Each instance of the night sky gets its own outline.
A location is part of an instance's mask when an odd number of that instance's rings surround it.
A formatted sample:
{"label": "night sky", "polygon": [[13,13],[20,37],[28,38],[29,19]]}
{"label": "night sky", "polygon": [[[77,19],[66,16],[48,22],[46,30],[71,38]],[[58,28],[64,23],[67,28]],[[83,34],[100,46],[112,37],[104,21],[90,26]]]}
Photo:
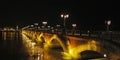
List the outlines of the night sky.
{"label": "night sky", "polygon": [[104,21],[107,20],[111,20],[112,22],[110,28],[111,26],[111,30],[115,31],[119,31],[120,29],[120,23],[119,25],[120,16],[119,3],[111,0],[106,1],[98,0],[66,0],[43,0],[35,1],[27,0],[21,1],[23,0],[17,1],[9,1],[5,0],[1,2],[0,3],[0,28],[4,27],[5,26],[9,26],[16,27],[14,26],[19,25],[21,27],[28,25],[30,25],[37,22],[41,24],[43,20],[44,21],[47,21],[49,26],[50,25],[55,26],[57,24],[63,24],[63,19],[59,16],[64,13],[71,15],[70,16],[66,21],[67,22],[66,24],[67,26],[71,26],[72,23],[76,23],[78,28],[82,30],[105,30],[106,27]]}

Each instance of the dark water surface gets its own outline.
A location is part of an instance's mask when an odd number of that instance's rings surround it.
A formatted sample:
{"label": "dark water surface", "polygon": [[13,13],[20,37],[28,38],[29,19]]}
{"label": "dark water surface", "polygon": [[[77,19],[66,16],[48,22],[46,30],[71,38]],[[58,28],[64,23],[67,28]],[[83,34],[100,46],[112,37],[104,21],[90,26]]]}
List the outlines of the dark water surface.
{"label": "dark water surface", "polygon": [[27,60],[27,58],[28,56],[24,46],[22,42],[21,37],[19,33],[20,32],[0,32],[0,60]]}

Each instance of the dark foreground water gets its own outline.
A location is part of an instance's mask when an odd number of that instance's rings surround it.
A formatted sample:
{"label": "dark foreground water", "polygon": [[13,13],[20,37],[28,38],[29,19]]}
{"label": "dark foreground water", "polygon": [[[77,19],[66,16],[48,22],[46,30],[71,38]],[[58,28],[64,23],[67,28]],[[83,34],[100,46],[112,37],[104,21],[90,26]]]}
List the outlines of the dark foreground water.
{"label": "dark foreground water", "polygon": [[31,52],[30,48],[27,48],[26,46],[26,42],[25,44],[23,40],[20,32],[0,32],[0,60],[57,60],[62,60],[61,57],[62,59],[60,52],[62,50],[58,49],[49,49],[45,50],[44,57],[44,59],[43,58],[42,56],[42,58],[39,56],[30,56],[30,52],[31,54],[30,50]]}
{"label": "dark foreground water", "polygon": [[27,60],[27,58],[28,56],[24,46],[22,42],[21,37],[19,33],[20,32],[0,32],[0,60]]}

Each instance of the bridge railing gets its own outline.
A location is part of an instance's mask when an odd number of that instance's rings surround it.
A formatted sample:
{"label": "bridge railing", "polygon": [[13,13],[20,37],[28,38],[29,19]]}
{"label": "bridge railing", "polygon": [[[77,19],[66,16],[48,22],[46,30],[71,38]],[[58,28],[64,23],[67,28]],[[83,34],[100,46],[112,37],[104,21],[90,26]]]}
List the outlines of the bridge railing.
{"label": "bridge railing", "polygon": [[116,31],[82,31],[76,30],[74,33],[72,30],[68,30],[67,33],[67,35],[78,37],[87,38],[93,38],[97,39],[101,40],[99,39],[106,40],[110,40],[114,42],[120,43],[120,32]]}
{"label": "bridge railing", "polygon": [[[66,30],[66,35],[71,36],[79,37],[86,38],[91,38],[102,39],[111,40],[115,42],[119,42],[120,44],[120,32],[118,31],[87,31],[73,30],[75,31],[71,30]],[[62,29],[58,30],[30,30],[33,31],[37,31],[35,32],[40,31],[47,33],[55,34],[62,35],[63,33],[62,34]]]}

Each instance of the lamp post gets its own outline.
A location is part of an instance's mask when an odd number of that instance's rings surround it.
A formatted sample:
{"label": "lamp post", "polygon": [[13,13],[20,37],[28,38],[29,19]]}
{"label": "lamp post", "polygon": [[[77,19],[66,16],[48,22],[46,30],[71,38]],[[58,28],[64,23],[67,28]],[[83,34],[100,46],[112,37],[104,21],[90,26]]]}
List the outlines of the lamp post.
{"label": "lamp post", "polygon": [[64,20],[64,22],[63,26],[64,26],[63,30],[63,34],[67,35],[66,34],[66,21],[65,20],[70,16],[67,14],[61,14],[61,18],[65,19]]}
{"label": "lamp post", "polygon": [[35,29],[38,29],[38,23],[34,23],[35,27]]}
{"label": "lamp post", "polygon": [[48,26],[49,31],[50,30],[50,26]]}
{"label": "lamp post", "polygon": [[46,21],[42,22],[43,26],[44,24],[44,31],[45,29],[45,25],[46,27],[47,23]]}
{"label": "lamp post", "polygon": [[55,26],[58,27],[56,29],[57,34],[59,30],[60,32],[60,25],[59,24]]}
{"label": "lamp post", "polygon": [[56,25],[57,28],[60,28],[60,25]]}
{"label": "lamp post", "polygon": [[31,29],[33,29],[34,25],[30,25]]}
{"label": "lamp post", "polygon": [[111,31],[110,30],[111,21],[109,20],[107,21],[105,21],[105,22],[107,26],[107,31]]}
{"label": "lamp post", "polygon": [[48,26],[48,31],[49,33],[51,29],[49,28],[52,26]]}
{"label": "lamp post", "polygon": [[75,32],[75,28],[77,25],[76,24],[72,24],[73,28],[73,36]]}
{"label": "lamp post", "polygon": [[46,26],[47,22],[42,22],[43,25]]}

